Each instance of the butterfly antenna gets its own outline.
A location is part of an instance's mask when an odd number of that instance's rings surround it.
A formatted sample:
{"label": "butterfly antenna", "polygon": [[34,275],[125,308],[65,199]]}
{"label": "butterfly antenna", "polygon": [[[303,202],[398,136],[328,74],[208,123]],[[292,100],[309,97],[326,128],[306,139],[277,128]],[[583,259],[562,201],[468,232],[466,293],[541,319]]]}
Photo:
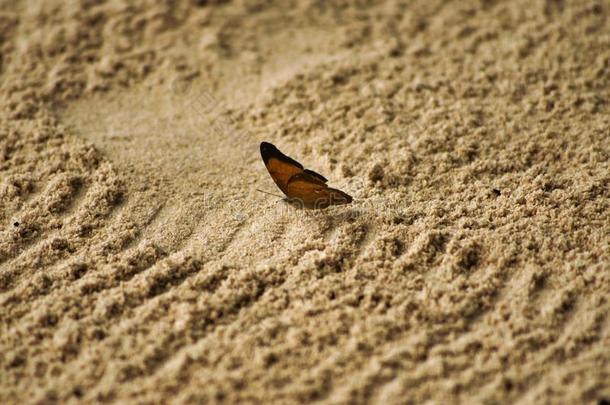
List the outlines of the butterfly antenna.
{"label": "butterfly antenna", "polygon": [[267,192],[259,189],[255,189],[258,191],[262,193],[274,196],[280,198],[284,198],[281,196],[273,193]]}

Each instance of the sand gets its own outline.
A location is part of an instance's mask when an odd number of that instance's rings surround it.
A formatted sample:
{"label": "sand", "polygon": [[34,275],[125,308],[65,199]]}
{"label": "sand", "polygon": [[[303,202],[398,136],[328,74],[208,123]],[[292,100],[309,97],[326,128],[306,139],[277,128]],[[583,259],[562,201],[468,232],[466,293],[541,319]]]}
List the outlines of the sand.
{"label": "sand", "polygon": [[[114,402],[119,403],[488,403],[608,403],[610,393],[610,5],[605,1],[257,1],[65,1],[0,2],[0,403]],[[278,193],[261,160],[258,146],[266,139],[355,198],[352,204],[319,211],[299,210],[255,189]]]}

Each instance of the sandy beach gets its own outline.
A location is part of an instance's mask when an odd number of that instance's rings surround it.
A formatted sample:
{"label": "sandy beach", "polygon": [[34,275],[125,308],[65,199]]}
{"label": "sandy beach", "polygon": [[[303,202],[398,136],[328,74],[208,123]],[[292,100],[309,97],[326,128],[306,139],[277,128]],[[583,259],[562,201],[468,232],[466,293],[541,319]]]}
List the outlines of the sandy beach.
{"label": "sandy beach", "polygon": [[[498,404],[609,404],[610,396],[610,3],[601,0],[329,1],[233,0],[185,1],[0,1],[0,404],[99,403],[159,403]],[[263,140],[271,143],[354,198],[353,203],[320,210],[299,209],[265,192],[281,194],[264,166],[258,147]]]}

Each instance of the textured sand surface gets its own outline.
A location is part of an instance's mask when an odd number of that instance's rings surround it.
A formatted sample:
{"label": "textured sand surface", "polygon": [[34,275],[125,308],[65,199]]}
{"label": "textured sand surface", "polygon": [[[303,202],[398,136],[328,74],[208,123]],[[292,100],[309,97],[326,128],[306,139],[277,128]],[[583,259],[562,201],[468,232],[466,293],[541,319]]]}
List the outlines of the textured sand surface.
{"label": "textured sand surface", "polygon": [[[357,1],[120,1],[0,1],[0,403],[132,402],[395,403],[604,403],[610,396],[610,4],[605,0]],[[278,192],[259,158],[258,144],[266,139],[356,198],[353,204],[321,211],[299,210],[255,189]]]}

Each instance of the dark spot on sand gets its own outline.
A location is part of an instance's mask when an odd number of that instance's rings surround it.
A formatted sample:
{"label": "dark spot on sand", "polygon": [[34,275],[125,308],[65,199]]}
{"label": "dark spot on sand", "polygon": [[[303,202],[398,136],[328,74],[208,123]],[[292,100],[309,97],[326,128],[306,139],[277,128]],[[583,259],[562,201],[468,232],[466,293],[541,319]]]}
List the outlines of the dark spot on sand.
{"label": "dark spot on sand", "polygon": [[76,398],[82,398],[83,394],[82,389],[80,387],[76,387],[73,389],[73,393]]}

